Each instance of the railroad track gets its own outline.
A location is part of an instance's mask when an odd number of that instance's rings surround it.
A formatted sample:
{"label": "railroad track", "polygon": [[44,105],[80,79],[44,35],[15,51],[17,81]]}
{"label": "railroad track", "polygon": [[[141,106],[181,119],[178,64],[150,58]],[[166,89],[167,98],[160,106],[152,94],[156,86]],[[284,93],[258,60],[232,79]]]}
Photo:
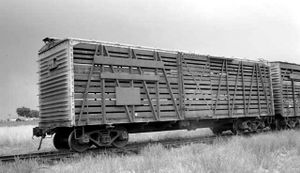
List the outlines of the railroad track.
{"label": "railroad track", "polygon": [[9,162],[13,162],[19,160],[26,160],[35,159],[38,161],[49,161],[56,161],[71,158],[75,158],[79,156],[90,154],[94,155],[105,154],[138,154],[141,150],[143,148],[147,146],[147,145],[160,144],[164,146],[166,148],[174,148],[194,143],[203,143],[210,144],[214,142],[217,138],[226,139],[227,139],[233,135],[225,135],[223,136],[211,136],[192,138],[183,138],[169,139],[158,141],[151,141],[135,143],[131,143],[126,146],[127,147],[121,148],[115,148],[111,147],[101,148],[91,148],[91,149],[87,151],[82,153],[78,153],[73,151],[65,150],[67,151],[60,151],[40,152],[24,154],[10,155],[0,156],[0,160],[2,163]]}

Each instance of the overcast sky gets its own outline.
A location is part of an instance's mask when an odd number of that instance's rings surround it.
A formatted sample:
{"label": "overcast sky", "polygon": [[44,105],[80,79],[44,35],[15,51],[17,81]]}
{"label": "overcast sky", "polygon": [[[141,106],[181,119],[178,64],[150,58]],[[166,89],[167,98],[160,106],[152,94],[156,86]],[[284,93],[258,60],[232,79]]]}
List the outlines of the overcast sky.
{"label": "overcast sky", "polygon": [[124,43],[177,50],[176,49],[205,54],[253,59],[262,58],[271,61],[278,60],[291,62],[300,64],[300,5],[297,1],[281,0],[204,0],[186,1],[172,0],[111,0],[107,1],[97,0],[86,1],[72,0],[67,1],[57,0],[0,0],[0,56],[1,60],[0,67],[0,117],[7,118],[8,114],[15,116],[16,107],[24,106],[34,109],[38,109],[38,95],[37,52],[42,45],[42,39],[49,36],[65,38],[70,37],[82,38]]}

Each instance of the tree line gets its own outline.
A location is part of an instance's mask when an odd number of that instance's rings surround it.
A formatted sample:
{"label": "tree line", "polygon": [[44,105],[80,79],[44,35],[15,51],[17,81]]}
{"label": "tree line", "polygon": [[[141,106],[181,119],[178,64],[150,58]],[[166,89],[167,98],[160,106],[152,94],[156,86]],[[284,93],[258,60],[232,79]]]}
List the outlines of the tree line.
{"label": "tree line", "polygon": [[18,108],[16,110],[16,114],[17,112],[18,116],[28,118],[38,118],[39,116],[39,111],[35,110],[30,110],[32,109],[22,106],[24,107]]}

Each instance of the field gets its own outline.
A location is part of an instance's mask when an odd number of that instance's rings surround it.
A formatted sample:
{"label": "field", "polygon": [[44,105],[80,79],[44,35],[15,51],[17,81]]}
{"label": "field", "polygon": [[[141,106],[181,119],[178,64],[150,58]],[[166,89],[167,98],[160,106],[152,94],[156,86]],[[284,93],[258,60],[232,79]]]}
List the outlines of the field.
{"label": "field", "polygon": [[[32,128],[36,126],[32,125],[21,125],[19,126],[13,126],[3,127],[5,126],[0,127],[0,139],[1,137],[0,144],[0,155],[16,154],[23,153],[33,152],[37,151],[39,140],[38,138],[33,138],[32,140]],[[53,141],[49,138],[44,139],[44,146],[41,151],[54,150],[54,148],[51,142]]]}
{"label": "field", "polygon": [[[34,160],[28,161],[20,161],[9,164],[0,164],[0,172],[81,172],[117,172],[136,173],[143,172],[147,173],[158,172],[176,172],[180,173],[193,172],[206,172],[215,173],[222,172],[229,173],[233,172],[242,173],[248,173],[257,172],[261,173],[278,172],[300,172],[300,131],[289,130],[273,133],[261,134],[250,137],[235,136],[232,140],[228,141],[217,140],[213,145],[199,144],[188,145],[180,148],[166,149],[159,145],[151,145],[143,149],[140,155],[99,155],[95,157],[90,155],[77,159],[62,161],[52,165],[39,163]],[[19,148],[18,152],[30,151],[37,148],[36,143],[31,141],[29,129],[34,126],[24,126],[22,127],[1,127],[1,138],[6,140],[1,140],[0,147],[9,146],[11,147],[6,149]],[[139,134],[131,135],[131,142],[154,140],[158,140],[171,137],[172,138],[178,137],[203,136],[211,133],[207,128],[200,130],[187,132],[185,131]],[[50,137],[47,143],[44,143],[43,150],[53,150]],[[18,137],[13,139],[6,137],[9,133]],[[4,134],[2,128],[14,128],[9,130]]]}
{"label": "field", "polygon": [[32,125],[37,126],[38,124],[38,120],[33,120],[29,121],[0,121],[0,127],[12,127],[17,126],[28,125]]}

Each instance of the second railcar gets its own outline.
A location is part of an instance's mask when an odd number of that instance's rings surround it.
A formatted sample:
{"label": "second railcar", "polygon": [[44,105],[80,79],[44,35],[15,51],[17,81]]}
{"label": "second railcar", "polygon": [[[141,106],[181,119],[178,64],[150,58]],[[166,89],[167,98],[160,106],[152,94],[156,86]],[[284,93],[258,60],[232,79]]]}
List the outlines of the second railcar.
{"label": "second railcar", "polygon": [[272,62],[271,65],[272,85],[273,83],[274,99],[275,113],[277,117],[278,122],[290,128],[294,128],[300,125],[300,69],[300,65],[291,63],[283,62]]}

